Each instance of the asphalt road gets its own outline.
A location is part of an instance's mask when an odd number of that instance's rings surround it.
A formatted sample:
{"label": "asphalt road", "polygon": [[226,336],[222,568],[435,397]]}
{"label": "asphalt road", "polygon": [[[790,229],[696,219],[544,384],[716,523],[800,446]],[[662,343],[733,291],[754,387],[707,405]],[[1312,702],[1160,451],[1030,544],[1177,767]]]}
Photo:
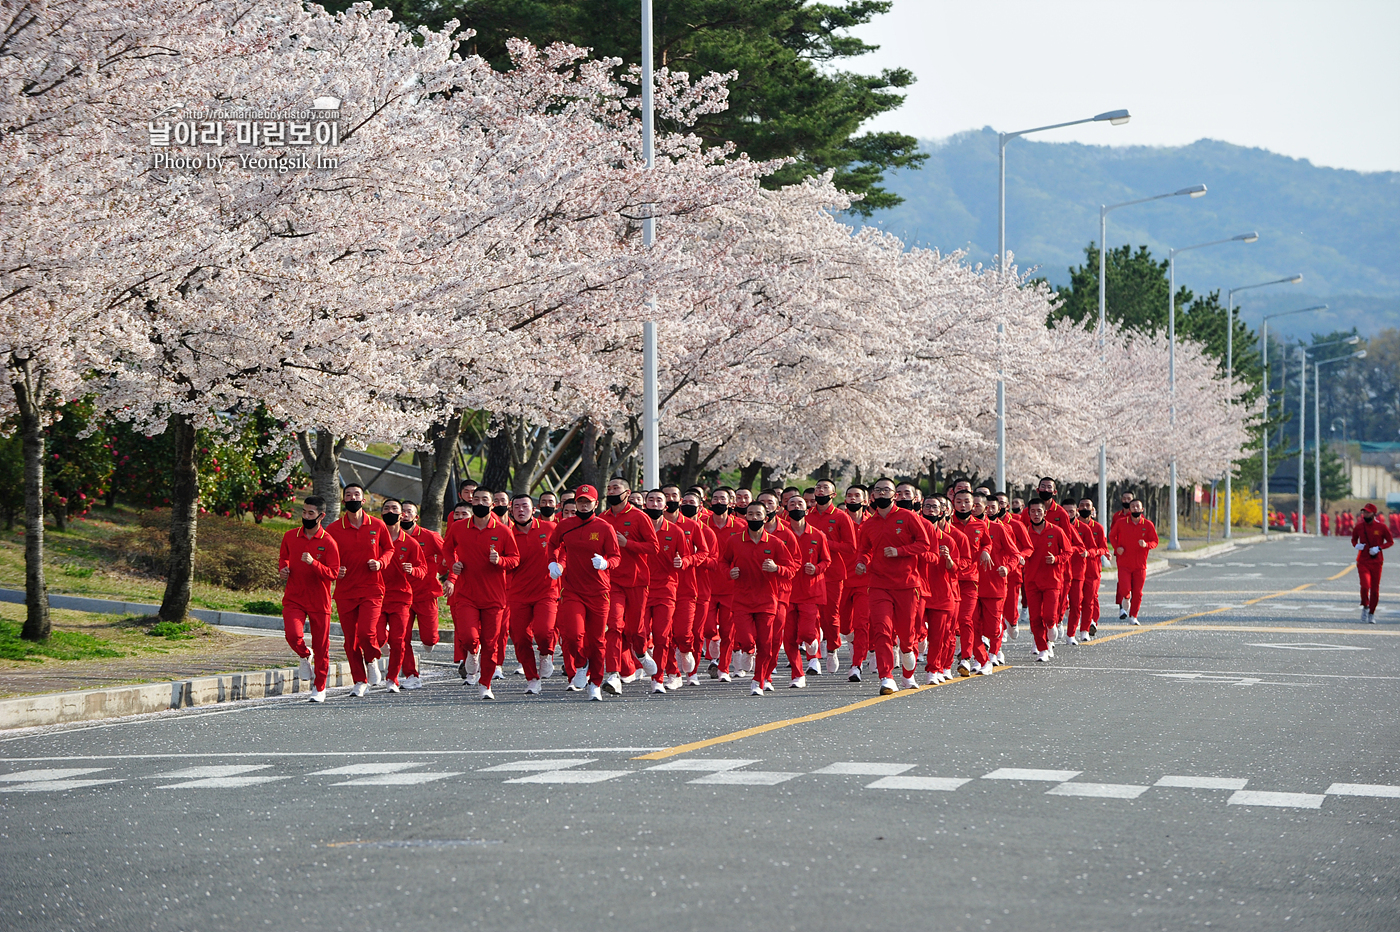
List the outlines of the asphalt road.
{"label": "asphalt road", "polygon": [[747,682],[704,684],[656,699],[634,686],[622,698],[592,705],[551,679],[542,698],[522,698],[516,677],[489,704],[444,676],[421,691],[354,699],[336,691],[323,707],[290,698],[0,738],[0,926],[9,929],[758,929],[1376,929],[1400,929],[1400,720],[1400,578],[1386,579],[1377,626],[1359,626],[1353,554],[1341,541],[1288,540],[1251,547],[1149,579],[1142,629],[1106,625],[1094,644],[1061,648],[1052,664],[1030,663],[1028,638],[1009,644],[1007,669],[880,700],[875,682],[822,676],[805,692],[780,688],[762,700],[748,697]]}

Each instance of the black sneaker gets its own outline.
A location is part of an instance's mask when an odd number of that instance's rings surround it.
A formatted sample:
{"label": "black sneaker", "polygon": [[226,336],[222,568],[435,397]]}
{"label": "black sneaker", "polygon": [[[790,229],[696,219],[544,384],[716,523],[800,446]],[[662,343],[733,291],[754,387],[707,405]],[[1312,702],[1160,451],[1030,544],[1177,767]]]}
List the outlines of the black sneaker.
{"label": "black sneaker", "polygon": [[708,666],[708,674],[711,679],[718,678],[719,671],[719,667],[716,661],[711,661]]}
{"label": "black sneaker", "polygon": [[861,682],[861,674],[859,668],[853,668],[848,678],[848,682],[857,683]]}

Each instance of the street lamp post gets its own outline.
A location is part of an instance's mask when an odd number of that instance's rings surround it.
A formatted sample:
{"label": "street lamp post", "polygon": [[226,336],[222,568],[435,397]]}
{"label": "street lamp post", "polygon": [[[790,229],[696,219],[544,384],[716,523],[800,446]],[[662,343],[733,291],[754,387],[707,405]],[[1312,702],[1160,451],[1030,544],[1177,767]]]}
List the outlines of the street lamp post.
{"label": "street lamp post", "polygon": [[[1204,196],[1207,192],[1206,186],[1202,184],[1192,186],[1168,193],[1100,207],[1099,269],[1098,282],[1099,340],[1102,367],[1104,360],[1103,352],[1106,333],[1106,220],[1108,213],[1119,208],[1177,196],[1188,196],[1194,199]],[[1100,446],[1098,463],[1099,476],[1098,508],[1101,522],[1107,532],[1108,526],[1106,455],[1106,439],[1102,439]]]}
{"label": "street lamp post", "polygon": [[[1130,121],[1129,110],[1123,109],[1101,113],[1089,118],[1042,126],[1014,132],[999,134],[999,217],[998,262],[1000,271],[1004,274],[1007,268],[1005,241],[1005,182],[1006,146],[1013,139],[1029,134],[1091,122],[1108,122],[1113,125],[1121,125]],[[998,442],[996,472],[996,491],[1006,491],[1005,399],[1004,378],[999,370],[997,381],[997,432]]]}
{"label": "street lamp post", "polygon": [[[1252,231],[1229,238],[1201,243],[1169,250],[1169,311],[1168,330],[1169,352],[1169,407],[1170,423],[1174,428],[1175,416],[1175,287],[1174,280],[1175,258],[1178,253],[1233,242],[1253,243],[1259,239],[1258,233]],[[1167,550],[1179,551],[1177,504],[1177,460],[1173,449],[1169,473],[1170,538]]]}
{"label": "street lamp post", "polygon": [[1304,533],[1306,517],[1305,502],[1305,450],[1306,428],[1306,375],[1308,363],[1306,350],[1300,345],[1299,349],[1300,365],[1300,423],[1299,427],[1300,433],[1299,467],[1298,478],[1298,520],[1296,533]]}
{"label": "street lamp post", "polygon": [[[1268,342],[1268,322],[1271,318],[1327,309],[1326,304],[1263,316],[1261,324],[1261,354],[1264,374],[1265,426],[1263,435],[1262,462],[1262,517],[1263,535],[1267,540],[1269,531],[1269,433],[1267,427],[1268,411],[1271,390],[1270,385]],[[1284,360],[1286,368],[1286,355]]]}
{"label": "street lamp post", "polygon": [[[643,325],[643,474],[646,488],[659,488],[659,423],[657,366],[656,301],[654,295],[647,295],[649,318]],[[643,156],[647,170],[654,168],[654,125],[652,0],[641,0]],[[650,205],[643,221],[644,246],[650,249],[655,239],[655,219]]]}
{"label": "street lamp post", "polygon": [[[1314,360],[1314,476],[1315,520],[1314,536],[1321,536],[1321,504],[1320,459],[1320,381],[1319,370],[1324,366],[1348,360],[1365,358],[1368,352],[1364,349],[1344,356],[1322,361]],[[1359,335],[1346,339],[1315,345],[1314,350],[1320,347],[1341,344],[1354,345],[1359,342]]]}
{"label": "street lamp post", "polygon": [[[1229,394],[1228,403],[1233,404],[1233,344],[1234,312],[1233,297],[1236,292],[1277,284],[1287,283],[1296,284],[1303,280],[1303,275],[1300,273],[1293,276],[1250,285],[1240,286],[1228,290],[1227,335],[1227,386]],[[1224,487],[1225,508],[1224,513],[1224,539],[1232,539],[1232,466],[1226,471]],[[1267,427],[1264,436],[1265,445],[1267,445]]]}

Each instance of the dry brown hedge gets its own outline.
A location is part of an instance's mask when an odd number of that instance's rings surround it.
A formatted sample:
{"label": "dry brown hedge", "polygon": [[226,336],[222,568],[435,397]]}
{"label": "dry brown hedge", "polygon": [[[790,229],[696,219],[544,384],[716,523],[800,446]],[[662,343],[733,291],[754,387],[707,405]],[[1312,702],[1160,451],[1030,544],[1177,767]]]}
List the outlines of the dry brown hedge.
{"label": "dry brown hedge", "polygon": [[[281,588],[277,573],[281,531],[208,513],[199,516],[194,574],[198,581],[238,591]],[[143,572],[164,577],[168,568],[170,512],[164,508],[139,514],[137,527],[114,536],[108,545],[116,558]]]}

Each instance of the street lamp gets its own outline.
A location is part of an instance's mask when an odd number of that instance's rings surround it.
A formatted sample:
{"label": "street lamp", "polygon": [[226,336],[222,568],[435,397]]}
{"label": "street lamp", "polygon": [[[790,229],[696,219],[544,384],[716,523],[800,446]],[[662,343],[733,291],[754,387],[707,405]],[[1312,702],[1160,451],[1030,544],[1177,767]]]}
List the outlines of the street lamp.
{"label": "street lamp", "polygon": [[[643,323],[643,474],[646,488],[659,488],[659,430],[656,315],[656,301],[653,294],[646,297],[650,318]],[[641,0],[643,156],[647,170],[654,169],[654,126],[652,0]],[[643,223],[644,246],[649,249],[655,241],[655,219],[652,213],[653,206],[648,207]]]}
{"label": "street lamp", "polygon": [[[1361,359],[1367,357],[1367,351],[1363,349],[1341,357],[1319,361],[1315,360],[1313,365],[1315,378],[1314,385],[1314,476],[1315,520],[1314,536],[1321,536],[1321,500],[1320,465],[1320,381],[1319,370],[1324,366],[1353,359]],[[1359,335],[1349,338],[1316,345],[1313,349],[1323,346],[1342,344],[1355,345],[1360,341]]]}
{"label": "street lamp", "polygon": [[[1101,354],[1101,366],[1104,361],[1103,352],[1106,330],[1106,219],[1109,212],[1119,208],[1176,196],[1188,196],[1193,199],[1204,196],[1207,192],[1206,185],[1199,184],[1172,192],[1111,205],[1101,205],[1100,212],[1099,267],[1098,286],[1099,296],[1099,343]],[[1108,527],[1108,516],[1106,480],[1106,439],[1101,441],[1099,453],[1099,516],[1107,532]]]}
{"label": "street lamp", "polygon": [[[1259,233],[1251,231],[1228,238],[1196,244],[1169,250],[1169,312],[1168,329],[1169,351],[1169,387],[1170,423],[1174,428],[1175,414],[1175,287],[1174,280],[1175,258],[1178,253],[1233,242],[1253,243],[1258,241]],[[1170,522],[1170,537],[1168,551],[1179,551],[1177,508],[1177,462],[1174,449],[1170,465],[1170,488],[1169,492]]]}
{"label": "street lamp", "polygon": [[[1229,393],[1228,403],[1233,404],[1233,335],[1234,313],[1233,297],[1236,292],[1283,283],[1298,284],[1303,280],[1302,272],[1290,277],[1228,289],[1227,336],[1227,386]],[[1224,539],[1232,539],[1232,477],[1233,465],[1226,471],[1224,495],[1225,500],[1224,519]],[[1265,442],[1267,445],[1267,427],[1265,433]]]}
{"label": "street lamp", "polygon": [[[999,269],[1004,273],[1007,267],[1005,243],[1005,182],[1006,146],[1013,139],[1029,134],[1091,122],[1108,122],[1113,125],[1121,125],[1130,121],[1129,110],[1121,109],[1098,114],[1089,118],[1042,126],[1009,133],[999,133],[999,222],[998,255]],[[1006,491],[1005,395],[1004,376],[999,367],[997,378],[997,442],[996,491]]]}
{"label": "street lamp", "polygon": [[1350,467],[1349,444],[1347,431],[1348,429],[1346,418],[1342,417],[1332,418],[1332,420],[1329,425],[1329,431],[1335,434],[1336,428],[1336,424],[1339,420],[1342,424],[1343,430],[1344,460],[1348,469],[1348,475],[1350,481]]}
{"label": "street lamp", "polygon": [[1261,324],[1261,355],[1264,373],[1265,427],[1263,438],[1262,457],[1262,515],[1263,535],[1267,540],[1269,529],[1269,440],[1267,426],[1268,410],[1270,398],[1270,383],[1268,341],[1268,321],[1273,318],[1314,311],[1326,310],[1328,306],[1325,304],[1296,310],[1272,314],[1263,316]]}

